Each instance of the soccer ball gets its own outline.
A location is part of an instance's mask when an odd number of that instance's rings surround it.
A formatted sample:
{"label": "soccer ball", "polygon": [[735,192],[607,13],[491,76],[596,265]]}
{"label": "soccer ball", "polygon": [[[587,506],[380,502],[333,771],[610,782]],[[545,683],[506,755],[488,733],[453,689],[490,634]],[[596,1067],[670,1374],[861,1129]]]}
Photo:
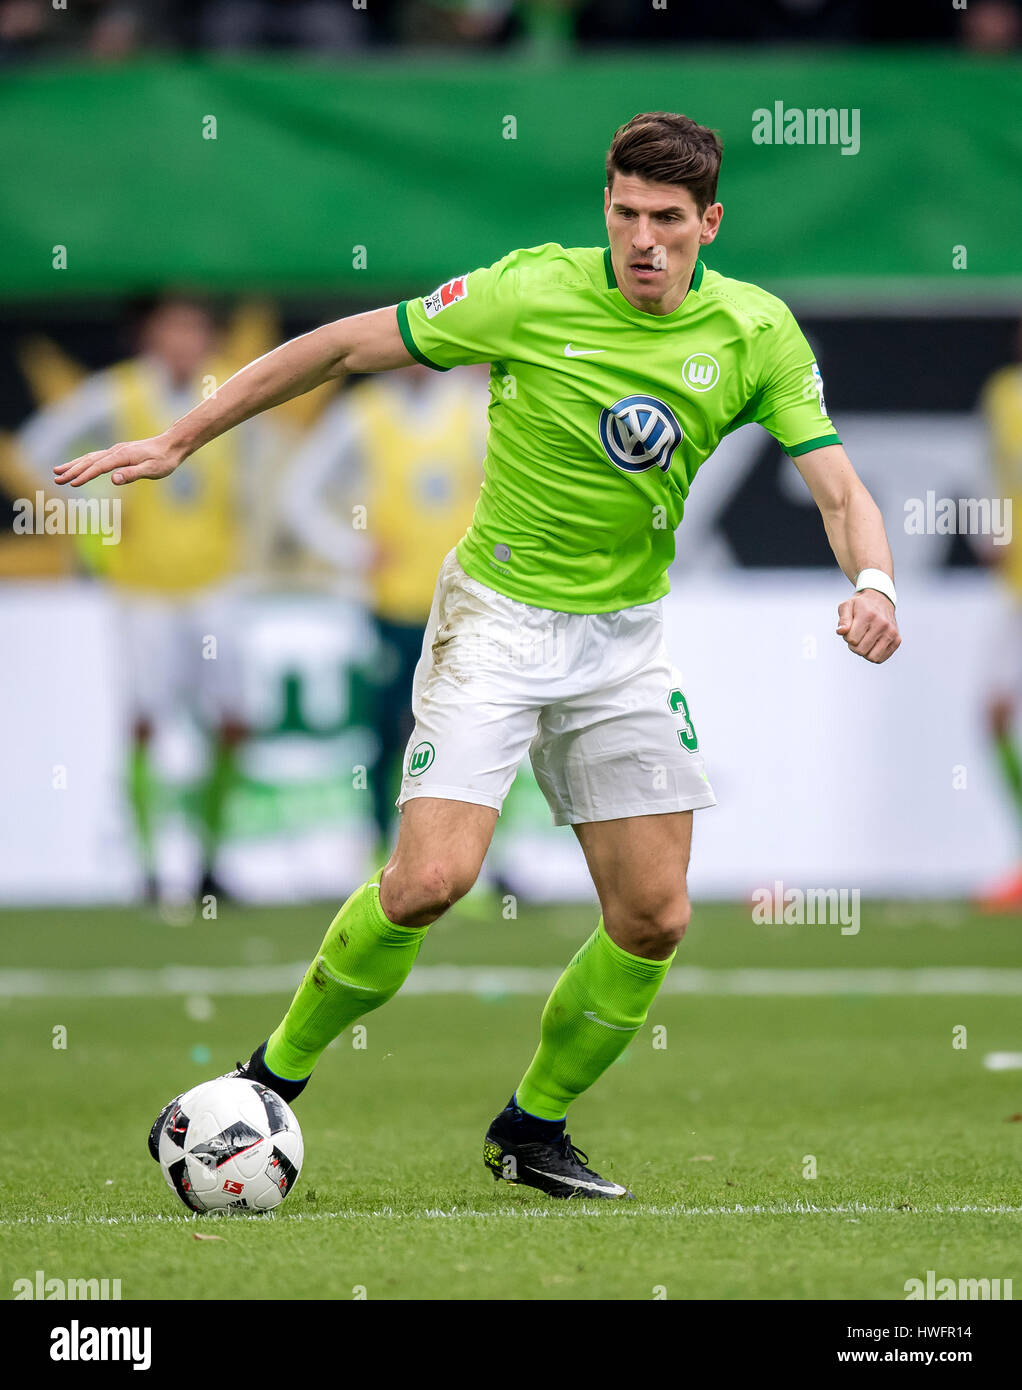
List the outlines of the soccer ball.
{"label": "soccer ball", "polygon": [[298,1178],[305,1153],[301,1129],[290,1107],[273,1090],[248,1079],[225,1077],[202,1083],[179,1097],[169,1113],[159,1138],[159,1162],[168,1185],[192,1211],[202,1213],[232,1209],[262,1212],[276,1208],[292,1190]]}

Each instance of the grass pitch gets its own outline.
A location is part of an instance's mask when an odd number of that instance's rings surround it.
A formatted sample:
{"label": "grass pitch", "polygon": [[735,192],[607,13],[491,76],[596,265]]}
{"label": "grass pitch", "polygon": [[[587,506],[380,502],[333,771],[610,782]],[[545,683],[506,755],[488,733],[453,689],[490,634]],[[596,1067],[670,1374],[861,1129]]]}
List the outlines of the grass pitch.
{"label": "grass pitch", "polygon": [[[348,1032],[328,1052],[297,1109],[306,1140],[306,1162],[294,1195],[271,1217],[192,1218],[165,1185],[144,1144],[153,1115],[169,1096],[229,1067],[272,1030],[290,996],[286,965],[311,956],[334,908],[222,908],[219,919],[173,926],[146,910],[10,912],[0,915],[0,1060],[7,1098],[0,1140],[0,1290],[10,1299],[16,1278],[120,1278],[123,1298],[618,1299],[903,1299],[909,1278],[1011,1278],[1022,1292],[1022,1071],[986,1069],[987,1053],[1022,1050],[1022,923],[983,920],[951,904],[914,908],[864,903],[858,936],[827,926],[754,927],[747,907],[699,907],[673,973],[688,992],[662,993],[633,1047],[572,1110],[568,1129],[599,1170],[632,1186],[636,1203],[564,1203],[493,1181],[481,1164],[482,1133],[532,1057],[544,995],[541,975],[514,972],[559,969],[594,926],[597,911],[578,907],[523,908],[512,922],[489,900],[468,898],[432,929],[413,976],[419,987],[366,1018],[365,1048]],[[437,987],[465,989],[465,975],[437,976],[438,966],[487,968],[468,992],[428,992]],[[166,972],[167,966],[209,967],[208,979]]]}

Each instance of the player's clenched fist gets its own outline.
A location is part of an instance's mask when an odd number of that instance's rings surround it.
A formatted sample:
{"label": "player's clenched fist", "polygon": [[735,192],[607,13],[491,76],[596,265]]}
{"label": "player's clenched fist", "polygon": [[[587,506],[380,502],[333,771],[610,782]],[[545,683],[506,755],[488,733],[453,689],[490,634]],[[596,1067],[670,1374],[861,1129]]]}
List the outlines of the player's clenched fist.
{"label": "player's clenched fist", "polygon": [[108,449],[91,452],[55,468],[54,477],[57,484],[69,483],[76,487],[102,474],[111,473],[113,484],[120,485],[142,478],[159,479],[172,473],[183,459],[180,450],[172,447],[163,435],[143,440],[120,443]]}
{"label": "player's clenched fist", "polygon": [[884,662],[897,650],[901,642],[893,605],[889,598],[875,590],[864,589],[840,604],[838,611],[839,620],[836,630],[853,652],[876,664]]}

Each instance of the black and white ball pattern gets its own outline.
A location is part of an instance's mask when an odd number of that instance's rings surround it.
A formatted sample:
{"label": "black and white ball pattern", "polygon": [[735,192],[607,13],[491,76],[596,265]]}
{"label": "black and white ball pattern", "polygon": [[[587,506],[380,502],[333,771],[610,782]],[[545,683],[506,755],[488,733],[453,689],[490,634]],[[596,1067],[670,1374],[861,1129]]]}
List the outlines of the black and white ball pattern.
{"label": "black and white ball pattern", "polygon": [[289,1106],[275,1092],[256,1082],[242,1078],[220,1078],[203,1083],[182,1095],[168,1115],[159,1139],[160,1166],[169,1185],[191,1211],[202,1213],[231,1209],[261,1212],[276,1208],[295,1187],[303,1162],[304,1148],[300,1126]]}

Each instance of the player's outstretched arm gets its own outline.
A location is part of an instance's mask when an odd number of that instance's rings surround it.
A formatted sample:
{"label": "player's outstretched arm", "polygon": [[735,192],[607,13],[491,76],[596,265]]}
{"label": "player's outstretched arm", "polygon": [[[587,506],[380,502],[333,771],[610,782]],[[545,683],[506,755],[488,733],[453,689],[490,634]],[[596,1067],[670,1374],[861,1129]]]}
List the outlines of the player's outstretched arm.
{"label": "player's outstretched arm", "polygon": [[165,477],[202,446],[253,416],[311,390],[329,380],[342,378],[350,373],[370,373],[409,365],[414,361],[401,340],[395,305],[332,322],[286,343],[248,364],[219,387],[217,391],[154,438],[122,443],[79,457],[54,469],[55,482],[78,486],[102,474],[111,473],[114,484]]}
{"label": "player's outstretched arm", "polygon": [[[842,445],[827,445],[794,458],[821,513],[829,541],[839,565],[853,584],[865,570],[879,571],[893,580],[893,563],[880,510],[857,475]],[[901,646],[893,601],[885,594],[872,588],[864,588],[839,605],[837,631],[853,652],[876,664],[886,661]]]}

